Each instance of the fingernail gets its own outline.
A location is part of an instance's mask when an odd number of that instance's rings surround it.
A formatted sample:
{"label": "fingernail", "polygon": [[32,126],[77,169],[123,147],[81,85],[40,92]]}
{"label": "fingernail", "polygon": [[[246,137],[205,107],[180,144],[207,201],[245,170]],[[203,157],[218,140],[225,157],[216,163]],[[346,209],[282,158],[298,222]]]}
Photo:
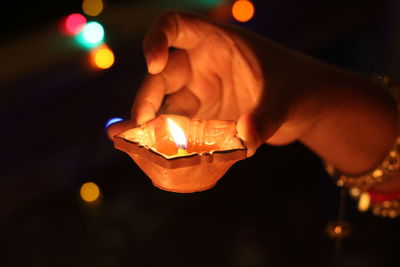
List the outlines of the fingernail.
{"label": "fingernail", "polygon": [[149,73],[154,74],[156,74],[160,73],[161,69],[159,64],[156,63],[158,62],[152,61],[148,67],[148,69]]}
{"label": "fingernail", "polygon": [[157,74],[161,72],[163,68],[159,60],[155,60],[157,59],[151,55],[150,54],[147,58],[146,56],[146,60],[148,68],[148,72],[151,74]]}
{"label": "fingernail", "polygon": [[147,54],[145,57],[148,71],[150,73],[152,73],[152,71],[154,68],[154,58],[151,54]]}
{"label": "fingernail", "polygon": [[119,117],[115,117],[110,119],[109,119],[105,125],[105,129],[106,129],[111,125],[118,122],[125,120]]}

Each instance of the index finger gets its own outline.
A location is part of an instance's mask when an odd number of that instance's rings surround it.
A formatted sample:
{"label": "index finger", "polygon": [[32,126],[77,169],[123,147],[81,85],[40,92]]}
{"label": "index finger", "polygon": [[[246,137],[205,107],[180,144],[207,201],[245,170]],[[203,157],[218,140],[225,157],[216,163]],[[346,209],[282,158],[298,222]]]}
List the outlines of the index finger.
{"label": "index finger", "polygon": [[150,28],[144,37],[143,48],[146,59],[149,72],[153,74],[161,72],[164,68],[168,60],[168,48],[171,47],[187,50],[193,49],[203,41],[207,35],[211,27],[211,23],[205,19],[193,14],[173,11],[169,11],[159,18]]}
{"label": "index finger", "polygon": [[139,89],[132,107],[131,115],[134,122],[139,125],[154,118],[162,103],[165,95],[173,93],[184,87],[190,75],[191,69],[187,53],[183,50],[179,50],[172,53],[167,65],[161,73],[153,75],[148,75]]}
{"label": "index finger", "polygon": [[161,105],[162,102],[165,95],[165,83],[164,78],[160,75],[148,75],[144,80],[135,98],[134,102],[132,106],[131,115],[132,121],[137,125],[139,125],[154,118],[157,111]]}

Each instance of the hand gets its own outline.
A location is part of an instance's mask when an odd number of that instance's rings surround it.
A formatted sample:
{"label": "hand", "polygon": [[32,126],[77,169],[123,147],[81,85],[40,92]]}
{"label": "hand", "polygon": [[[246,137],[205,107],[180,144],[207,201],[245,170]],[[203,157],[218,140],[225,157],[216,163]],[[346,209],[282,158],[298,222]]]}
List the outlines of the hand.
{"label": "hand", "polygon": [[[303,119],[299,129],[289,124],[290,132],[283,130],[280,135],[277,131],[287,119],[300,91],[296,92],[299,87],[291,81],[295,80],[304,87],[305,70],[309,67],[304,63],[312,60],[301,56],[266,39],[234,26],[218,24],[188,13],[176,12],[168,12],[152,25],[145,37],[143,46],[149,72],[138,92],[132,108],[132,121],[113,125],[110,129],[110,137],[126,129],[152,119],[159,113],[171,113],[206,119],[238,120],[237,128],[238,134],[245,142],[249,150],[249,156],[253,154],[259,145],[269,139],[270,143],[283,144],[295,140],[314,119],[307,121]],[[178,49],[169,53],[170,46]],[[304,64],[297,70],[299,63]]]}
{"label": "hand", "polygon": [[[368,170],[377,164],[389,149],[394,139],[397,119],[394,102],[369,80],[355,73],[332,66],[284,47],[242,28],[232,25],[216,23],[192,14],[177,12],[167,12],[151,26],[144,39],[143,47],[149,73],[138,91],[132,107],[131,121],[113,125],[108,129],[111,138],[122,131],[152,119],[160,113],[175,113],[198,118],[232,120],[237,121],[237,133],[248,148],[248,156],[253,155],[258,147],[265,142],[276,145],[285,144],[298,140],[341,170],[350,174],[360,173]],[[171,46],[177,50],[169,52]]]}

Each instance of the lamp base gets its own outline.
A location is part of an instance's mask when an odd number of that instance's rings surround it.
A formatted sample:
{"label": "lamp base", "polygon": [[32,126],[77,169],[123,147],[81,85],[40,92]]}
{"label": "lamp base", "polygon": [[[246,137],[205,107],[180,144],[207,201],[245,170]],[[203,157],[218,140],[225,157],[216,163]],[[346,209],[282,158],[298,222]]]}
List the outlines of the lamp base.
{"label": "lamp base", "polygon": [[[197,120],[175,115],[162,115],[138,127],[126,131],[118,135],[114,139],[115,147],[127,153],[151,180],[155,186],[163,190],[181,193],[187,193],[203,191],[212,188],[234,163],[247,157],[247,150],[240,139],[236,136],[236,122],[231,121],[209,120]],[[185,130],[189,141],[187,154],[181,155],[176,152],[176,145],[171,139],[166,130],[166,120],[171,117],[177,124]]]}

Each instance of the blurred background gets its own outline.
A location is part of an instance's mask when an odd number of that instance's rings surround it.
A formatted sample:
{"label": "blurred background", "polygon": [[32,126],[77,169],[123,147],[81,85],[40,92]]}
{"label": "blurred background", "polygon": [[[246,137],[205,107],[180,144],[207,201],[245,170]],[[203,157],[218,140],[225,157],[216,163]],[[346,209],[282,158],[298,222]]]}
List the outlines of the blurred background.
{"label": "blurred background", "polygon": [[169,9],[187,10],[224,22],[240,25],[280,43],[330,63],[368,75],[383,73],[398,78],[400,54],[400,0],[337,0],[333,1],[253,0],[231,13],[237,1],[211,0],[121,0],[117,1],[75,0],[71,1],[37,1],[4,3],[2,9],[0,45],[0,116],[1,120],[0,209],[0,266],[364,266],[400,266],[398,252],[400,237],[399,219],[376,218],[370,213],[360,213],[353,199],[347,198],[344,214],[352,230],[348,237],[335,241],[327,231],[327,226],[338,219],[339,191],[325,173],[319,158],[299,143],[282,147],[262,146],[254,157],[236,163],[214,188],[200,193],[178,194],[163,191],[153,186],[150,181],[125,153],[115,149],[105,134],[105,126],[111,118],[127,118],[137,89],[147,70],[140,44],[150,23],[163,11]]}

